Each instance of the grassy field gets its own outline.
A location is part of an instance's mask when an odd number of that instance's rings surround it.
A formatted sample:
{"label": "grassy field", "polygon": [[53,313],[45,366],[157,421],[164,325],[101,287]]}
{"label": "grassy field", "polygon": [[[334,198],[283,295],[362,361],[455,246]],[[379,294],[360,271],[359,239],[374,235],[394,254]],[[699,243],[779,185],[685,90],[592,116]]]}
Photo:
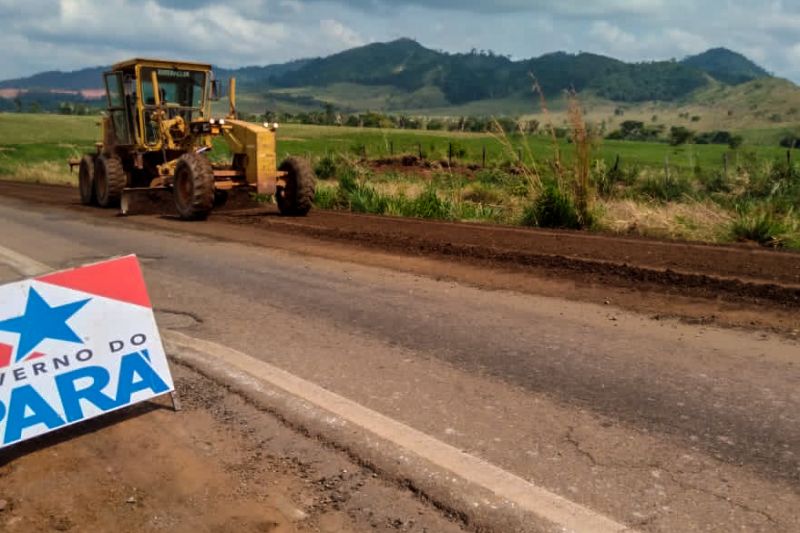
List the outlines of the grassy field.
{"label": "grassy field", "polygon": [[99,138],[99,117],[82,117],[36,114],[14,114],[0,113],[0,176],[43,183],[60,183],[77,184],[76,174],[70,174],[67,160],[93,149],[93,145]]}
{"label": "grassy field", "polygon": [[[555,141],[549,136],[496,135],[427,131],[382,130],[285,124],[279,128],[279,159],[293,154],[311,158],[321,176],[317,201],[318,207],[431,218],[590,229],[680,239],[722,242],[745,240],[768,246],[800,248],[800,166],[778,147],[746,144],[735,151],[720,145],[687,145],[674,147],[667,144],[618,141]],[[68,173],[67,159],[91,150],[99,135],[98,117],[0,114],[0,178],[76,185],[77,175]],[[419,154],[420,150],[430,164],[405,170],[398,165],[376,165],[373,160]],[[216,157],[225,157],[224,143],[218,138]],[[452,165],[447,163],[452,144]]]}
{"label": "grassy field", "polygon": [[[364,148],[369,159],[404,154],[417,155],[420,149],[426,158],[434,160],[448,160],[449,144],[452,144],[456,162],[482,164],[483,150],[486,149],[488,167],[519,158],[521,152],[523,162],[527,165],[544,164],[553,157],[554,145],[552,138],[545,136],[531,136],[509,135],[506,141],[496,135],[435,131],[383,130],[319,126],[309,126],[289,124],[279,128],[279,150],[283,156],[289,154],[316,157],[332,154],[363,155]],[[722,145],[687,145],[675,147],[662,143],[618,141],[603,140],[594,146],[595,157],[613,165],[618,155],[622,167],[661,168],[668,166],[679,171],[692,171],[697,167],[708,170],[724,168],[724,158],[727,154],[729,167],[744,159],[776,160],[785,156],[786,150],[778,147],[756,145],[733,151]],[[565,161],[571,163],[574,151],[569,140],[561,139],[556,143]]]}

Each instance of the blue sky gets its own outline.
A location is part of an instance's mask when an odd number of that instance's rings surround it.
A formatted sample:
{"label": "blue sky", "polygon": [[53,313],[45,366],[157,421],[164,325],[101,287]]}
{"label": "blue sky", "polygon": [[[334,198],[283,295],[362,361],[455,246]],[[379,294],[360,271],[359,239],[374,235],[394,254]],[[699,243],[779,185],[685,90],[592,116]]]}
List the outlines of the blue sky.
{"label": "blue sky", "polygon": [[800,0],[696,0],[500,0],[495,2],[435,0],[229,0],[0,0],[0,48],[6,52],[0,59],[0,80],[56,69],[67,70],[110,63],[132,56],[159,56],[208,61],[224,66],[261,65],[332,53],[358,45],[404,37],[415,38],[426,46],[453,52],[484,48],[519,59],[559,50],[597,52],[627,60],[680,58],[718,45],[744,53],[775,74],[800,82]]}

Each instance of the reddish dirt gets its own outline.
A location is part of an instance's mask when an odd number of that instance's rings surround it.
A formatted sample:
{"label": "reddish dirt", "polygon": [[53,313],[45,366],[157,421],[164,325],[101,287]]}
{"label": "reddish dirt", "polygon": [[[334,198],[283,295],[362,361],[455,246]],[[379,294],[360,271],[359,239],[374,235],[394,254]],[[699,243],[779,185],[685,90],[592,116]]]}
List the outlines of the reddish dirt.
{"label": "reddish dirt", "polygon": [[[273,207],[246,210],[217,212],[208,222],[176,226],[174,219],[148,216],[130,217],[125,223],[169,228],[224,239],[295,249],[308,253],[385,266],[437,277],[446,277],[488,288],[510,289],[583,300],[611,303],[633,310],[666,317],[676,316],[706,323],[750,327],[764,327],[797,335],[800,300],[800,254],[744,245],[709,245],[590,233],[541,230],[481,224],[455,223],[317,211],[304,218],[278,217]],[[97,217],[116,217],[114,212],[79,206],[75,189],[53,186],[0,182],[0,195],[75,210]]]}
{"label": "reddish dirt", "polygon": [[368,166],[374,170],[381,172],[392,172],[413,175],[417,177],[423,176],[429,178],[438,172],[446,171],[451,174],[458,174],[468,178],[473,178],[477,170],[480,170],[480,165],[474,164],[465,165],[454,162],[451,163],[446,160],[438,161],[433,161],[425,159],[421,159],[417,156],[413,155],[403,155],[399,156],[361,161],[361,163]]}
{"label": "reddish dirt", "polygon": [[73,531],[122,532],[164,531],[221,533],[231,531],[246,533],[400,531],[462,531],[462,527],[423,503],[407,490],[388,484],[342,455],[292,431],[271,415],[262,412],[220,386],[181,366],[172,367],[184,409],[176,414],[166,401],[150,402],[15,446],[0,453],[0,531],[21,532]]}

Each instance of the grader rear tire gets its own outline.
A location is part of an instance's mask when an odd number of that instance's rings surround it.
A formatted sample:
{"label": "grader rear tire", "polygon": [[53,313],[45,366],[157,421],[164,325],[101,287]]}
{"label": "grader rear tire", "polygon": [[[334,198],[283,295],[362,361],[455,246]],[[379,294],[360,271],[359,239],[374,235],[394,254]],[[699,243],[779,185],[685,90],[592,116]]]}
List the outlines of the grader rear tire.
{"label": "grader rear tire", "polygon": [[84,155],[80,161],[79,172],[79,186],[81,203],[88,206],[97,204],[95,188],[95,159],[90,155]]}
{"label": "grader rear tire", "polygon": [[199,154],[193,153],[185,153],[178,161],[175,172],[173,191],[176,210],[182,220],[203,220],[207,218],[214,206],[215,194],[213,169],[207,158]]}
{"label": "grader rear tire", "polygon": [[276,191],[276,200],[281,214],[285,216],[305,216],[311,209],[315,195],[315,176],[309,161],[305,159],[294,157],[289,157],[278,168],[288,174],[284,178],[286,183],[285,187],[278,187]]}
{"label": "grader rear tire", "polygon": [[101,155],[95,160],[94,181],[94,187],[96,200],[98,205],[105,208],[119,206],[121,197],[127,181],[126,175],[121,161],[118,157]]}

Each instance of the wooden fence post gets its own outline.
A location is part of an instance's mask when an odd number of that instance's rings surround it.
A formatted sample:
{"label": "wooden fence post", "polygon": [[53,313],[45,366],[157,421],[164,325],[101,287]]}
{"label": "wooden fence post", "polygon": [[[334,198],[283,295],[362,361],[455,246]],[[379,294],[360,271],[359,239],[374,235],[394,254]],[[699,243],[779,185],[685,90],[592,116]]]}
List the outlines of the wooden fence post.
{"label": "wooden fence post", "polygon": [[452,142],[449,142],[448,149],[448,165],[452,167],[453,150],[453,146]]}
{"label": "wooden fence post", "polygon": [[485,168],[486,168],[487,156],[487,150],[485,144],[482,149],[482,167]]}

